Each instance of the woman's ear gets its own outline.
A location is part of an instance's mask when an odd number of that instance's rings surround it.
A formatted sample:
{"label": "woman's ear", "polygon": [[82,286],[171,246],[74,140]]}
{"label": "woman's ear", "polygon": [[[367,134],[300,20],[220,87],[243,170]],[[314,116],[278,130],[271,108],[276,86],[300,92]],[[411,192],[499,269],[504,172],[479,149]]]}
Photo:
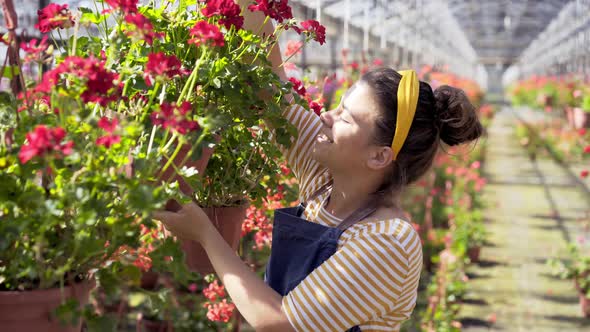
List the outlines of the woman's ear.
{"label": "woman's ear", "polygon": [[377,170],[383,169],[389,166],[392,161],[393,153],[392,148],[384,146],[379,147],[373,148],[369,154],[369,158],[367,161],[367,165],[370,169]]}

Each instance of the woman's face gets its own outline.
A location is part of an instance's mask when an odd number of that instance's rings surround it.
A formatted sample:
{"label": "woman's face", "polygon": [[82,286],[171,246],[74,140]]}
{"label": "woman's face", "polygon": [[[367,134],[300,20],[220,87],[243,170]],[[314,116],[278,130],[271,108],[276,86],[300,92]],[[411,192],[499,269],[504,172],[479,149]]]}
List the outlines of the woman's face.
{"label": "woman's face", "polygon": [[323,123],[320,134],[315,139],[313,153],[314,159],[334,172],[353,173],[357,171],[365,170],[371,166],[368,162],[379,147],[375,146],[372,140],[374,136],[375,124],[379,110],[369,86],[361,81],[352,86],[343,97],[339,105],[336,109],[323,113],[320,117]]}

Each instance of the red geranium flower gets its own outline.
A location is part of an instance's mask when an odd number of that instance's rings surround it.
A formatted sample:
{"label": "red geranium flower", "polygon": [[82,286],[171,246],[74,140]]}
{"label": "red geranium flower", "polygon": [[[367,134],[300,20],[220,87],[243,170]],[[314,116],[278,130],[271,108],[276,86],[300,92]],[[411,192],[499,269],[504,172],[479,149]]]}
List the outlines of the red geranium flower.
{"label": "red geranium flower", "polygon": [[292,77],[288,80],[293,84],[293,88],[297,94],[298,93],[300,95],[305,97],[306,93],[306,90],[302,82],[299,80],[295,78]]}
{"label": "red geranium flower", "polygon": [[323,105],[322,104],[315,101],[309,101],[309,105],[310,109],[314,111],[318,116],[321,114],[321,110],[323,109]]}
{"label": "red geranium flower", "polygon": [[305,33],[308,33],[312,35],[314,40],[318,41],[322,46],[325,42],[325,36],[326,32],[325,27],[315,20],[308,20],[301,23],[301,27],[302,27],[301,31]]}
{"label": "red geranium flower", "polygon": [[584,178],[588,177],[589,173],[589,171],[587,170],[582,170],[580,174],[581,177]]}
{"label": "red geranium flower", "polygon": [[[153,76],[157,78],[164,79],[169,79],[182,74],[181,67],[181,63],[179,59],[174,55],[168,56],[161,52],[156,53],[150,53],[148,56],[148,60],[146,65],[145,74]],[[147,78],[146,83],[151,86],[151,80],[150,82]]]}
{"label": "red geranium flower", "polygon": [[72,56],[65,59],[59,66],[63,68],[63,72],[71,73],[81,78],[86,79],[86,88],[81,96],[84,102],[91,102],[98,103],[102,106],[106,106],[109,102],[117,100],[119,96],[115,82],[120,77],[117,73],[107,70],[104,61],[100,61],[93,57],[85,58]]}
{"label": "red geranium flower", "polygon": [[194,37],[194,38],[188,40],[188,43],[197,45],[206,44],[209,40],[213,46],[220,46],[220,47],[224,45],[224,36],[216,25],[210,24],[205,21],[198,21],[190,31],[190,35]]}
{"label": "red geranium flower", "polygon": [[265,15],[270,17],[276,20],[281,23],[285,20],[292,19],[293,17],[291,8],[288,4],[288,0],[257,0],[255,4],[249,5],[248,8],[251,11],[262,11]]}
{"label": "red geranium flower", "polygon": [[68,28],[74,26],[74,21],[71,12],[68,8],[67,4],[62,5],[51,3],[50,4],[37,12],[38,16],[38,23],[34,25],[39,31],[43,33],[47,33],[52,30],[58,28]]}
{"label": "red geranium flower", "polygon": [[125,21],[133,25],[134,29],[127,31],[127,35],[135,38],[144,40],[150,45],[152,45],[154,39],[163,37],[164,33],[157,33],[153,31],[153,26],[149,20],[143,15],[139,13],[135,14],[127,14],[125,17]]}
{"label": "red geranium flower", "polygon": [[86,86],[83,92],[80,96],[84,102],[91,102],[98,103],[102,106],[106,106],[109,102],[118,100],[120,94],[117,85],[115,84],[119,77],[117,73],[107,70],[104,61],[100,61],[93,57],[85,58],[75,56],[68,57],[54,69],[49,71],[44,74],[41,82],[36,86],[35,91],[42,93],[49,93],[54,86],[59,83],[61,74],[68,73],[85,80]]}
{"label": "red geranium flower", "polygon": [[590,145],[587,145],[584,149],[584,153],[590,153]]}
{"label": "red geranium flower", "polygon": [[200,9],[203,15],[208,18],[214,16],[221,16],[219,23],[224,25],[228,30],[233,24],[238,30],[243,26],[244,18],[241,14],[241,10],[239,5],[232,0],[207,0],[206,8]]}
{"label": "red geranium flower", "polygon": [[106,3],[110,6],[115,9],[119,9],[125,13],[127,14],[131,13],[135,13],[137,12],[137,8],[138,0],[105,0]]}
{"label": "red geranium flower", "polygon": [[26,163],[34,157],[43,157],[47,155],[52,155],[53,157],[60,158],[63,156],[71,154],[73,146],[73,141],[62,142],[66,134],[65,130],[61,127],[49,128],[43,125],[37,125],[32,132],[27,133],[26,137],[27,143],[22,146],[19,152],[19,158],[22,164]]}
{"label": "red geranium flower", "polygon": [[114,117],[111,121],[106,117],[102,117],[98,122],[98,126],[108,133],[108,134],[100,137],[96,140],[96,144],[104,146],[107,148],[109,148],[113,145],[121,141],[121,136],[113,134],[118,125],[118,120]]}
{"label": "red geranium flower", "polygon": [[192,105],[188,102],[185,101],[179,106],[174,103],[173,104],[167,103],[160,104],[160,111],[153,112],[151,115],[152,124],[157,125],[161,125],[165,128],[168,128],[181,134],[185,134],[188,132],[198,130],[200,127],[197,121],[191,120],[188,114],[192,110]]}
{"label": "red geranium flower", "polygon": [[40,41],[34,38],[27,43],[21,41],[20,48],[28,54],[25,57],[24,62],[37,61],[42,61],[42,55],[47,49],[49,45],[47,43],[48,36],[44,35]]}

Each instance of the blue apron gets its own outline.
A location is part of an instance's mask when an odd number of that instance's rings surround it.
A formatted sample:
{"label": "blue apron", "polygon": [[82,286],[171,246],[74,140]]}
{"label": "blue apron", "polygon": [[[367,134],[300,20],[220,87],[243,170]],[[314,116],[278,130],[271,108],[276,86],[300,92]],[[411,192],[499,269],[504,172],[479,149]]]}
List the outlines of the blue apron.
{"label": "blue apron", "polygon": [[[283,208],[275,210],[273,229],[271,254],[266,269],[265,282],[283,297],[292,290],[315,269],[328,259],[336,252],[340,235],[348,228],[369,215],[376,210],[375,201],[371,201],[370,203],[354,212],[336,227],[330,227],[305,220],[301,217],[307,204],[303,203],[296,207]],[[329,182],[314,193],[309,199],[309,202],[329,189],[331,182]],[[356,326],[347,331],[352,332],[360,331],[360,327]]]}

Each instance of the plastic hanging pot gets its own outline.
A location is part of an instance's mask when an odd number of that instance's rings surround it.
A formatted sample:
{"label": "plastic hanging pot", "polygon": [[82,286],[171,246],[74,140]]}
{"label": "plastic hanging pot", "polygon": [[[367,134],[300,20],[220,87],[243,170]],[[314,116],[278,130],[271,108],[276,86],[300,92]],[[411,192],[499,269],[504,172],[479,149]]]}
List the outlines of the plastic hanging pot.
{"label": "plastic hanging pot", "polygon": [[[237,250],[241,236],[241,230],[243,222],[246,216],[246,212],[249,204],[245,204],[235,207],[218,207],[202,208],[220,233],[223,238],[230,246],[233,250]],[[209,274],[214,272],[213,267],[203,247],[198,242],[187,240],[182,240],[181,245],[186,257],[186,262],[190,269],[201,274]]]}

